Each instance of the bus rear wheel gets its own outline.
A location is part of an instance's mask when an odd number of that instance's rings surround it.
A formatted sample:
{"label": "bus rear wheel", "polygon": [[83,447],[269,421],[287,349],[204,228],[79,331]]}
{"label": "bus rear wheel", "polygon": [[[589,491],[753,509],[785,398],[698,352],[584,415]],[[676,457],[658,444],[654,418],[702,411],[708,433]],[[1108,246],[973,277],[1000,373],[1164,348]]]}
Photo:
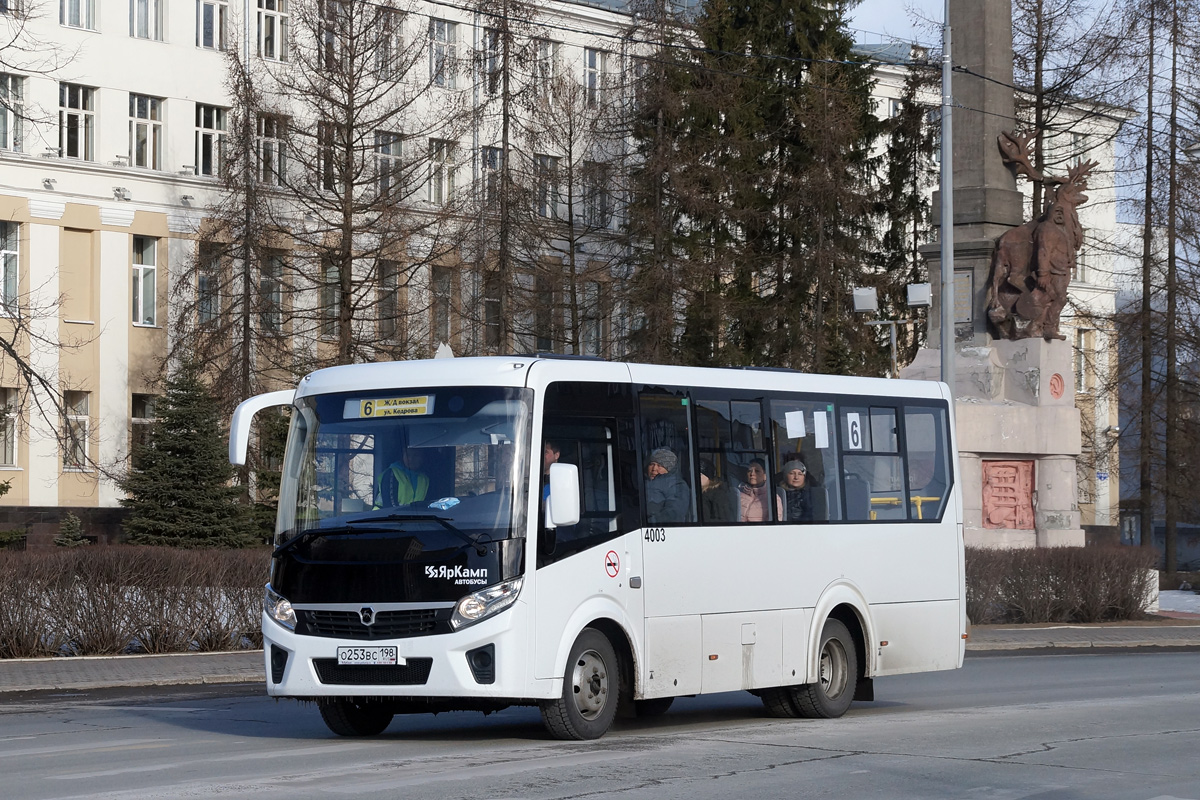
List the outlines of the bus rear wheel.
{"label": "bus rear wheel", "polygon": [[368,702],[360,698],[335,697],[318,699],[318,707],[325,723],[333,733],[343,736],[374,736],[384,731],[392,721],[394,714],[389,706],[376,702]]}
{"label": "bus rear wheel", "polygon": [[837,619],[828,619],[824,625],[820,642],[818,680],[814,683],[791,689],[791,698],[800,716],[808,718],[820,718],[827,719],[841,717],[850,706],[856,690],[858,665],[854,639],[844,624]]}
{"label": "bus rear wheel", "polygon": [[609,729],[615,717],[619,700],[620,666],[615,650],[607,637],[596,629],[585,628],[572,646],[567,662],[561,695],[557,700],[543,702],[540,707],[545,726],[554,738],[568,740],[586,740],[599,738]]}

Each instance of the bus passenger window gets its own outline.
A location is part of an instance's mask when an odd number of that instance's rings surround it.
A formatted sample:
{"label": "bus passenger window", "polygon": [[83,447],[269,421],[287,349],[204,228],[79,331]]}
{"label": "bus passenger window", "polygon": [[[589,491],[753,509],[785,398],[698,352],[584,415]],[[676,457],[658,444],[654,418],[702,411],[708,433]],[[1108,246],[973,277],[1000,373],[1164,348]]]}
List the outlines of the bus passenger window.
{"label": "bus passenger window", "polygon": [[908,487],[910,492],[911,518],[923,521],[935,521],[940,519],[947,505],[950,486],[950,472],[946,434],[946,410],[942,408],[906,406],[904,413],[906,453],[908,462]]}
{"label": "bus passenger window", "polygon": [[779,468],[775,482],[777,494],[781,501],[781,519],[786,522],[809,523],[841,519],[841,488],[837,458],[838,442],[831,429],[834,422],[833,404],[828,401],[772,400],[770,408],[771,438],[775,447],[775,458]]}
{"label": "bus passenger window", "polygon": [[666,393],[661,390],[645,390],[639,393],[642,422],[643,497],[647,525],[690,523],[696,519],[695,504],[692,488],[694,464],[691,452],[689,408],[687,397],[681,393]]}
{"label": "bus passenger window", "polygon": [[907,520],[910,515],[903,460],[898,453],[897,415],[895,408],[842,406],[839,410],[841,437],[844,453],[843,464],[847,520],[857,521]]}
{"label": "bus passenger window", "polygon": [[695,398],[697,439],[702,462],[711,465],[713,477],[702,478],[701,503],[704,521],[753,523],[779,521],[782,513],[782,502],[775,492],[766,444],[766,430],[760,401],[731,400],[700,396]]}

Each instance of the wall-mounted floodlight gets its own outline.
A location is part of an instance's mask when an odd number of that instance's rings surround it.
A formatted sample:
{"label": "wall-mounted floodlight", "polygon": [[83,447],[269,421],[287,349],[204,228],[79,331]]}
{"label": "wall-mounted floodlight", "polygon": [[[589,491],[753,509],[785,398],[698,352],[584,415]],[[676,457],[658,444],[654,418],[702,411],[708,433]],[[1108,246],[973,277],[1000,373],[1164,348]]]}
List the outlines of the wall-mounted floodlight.
{"label": "wall-mounted floodlight", "polygon": [[932,291],[930,283],[918,283],[907,285],[907,306],[914,308],[921,308],[930,307],[932,303]]}
{"label": "wall-mounted floodlight", "polygon": [[113,187],[114,199],[121,201],[127,201],[131,200],[131,195],[128,189],[123,187]]}
{"label": "wall-mounted floodlight", "polygon": [[180,196],[181,203],[185,204],[189,203],[195,199],[195,197],[189,194],[185,194]]}
{"label": "wall-mounted floodlight", "polygon": [[861,288],[853,288],[853,299],[854,311],[862,313],[869,312],[878,312],[878,300],[876,288],[872,287]]}
{"label": "wall-mounted floodlight", "polygon": [[56,183],[57,183],[56,179],[47,177],[49,178],[43,178],[42,182],[45,189],[49,191],[53,191]]}

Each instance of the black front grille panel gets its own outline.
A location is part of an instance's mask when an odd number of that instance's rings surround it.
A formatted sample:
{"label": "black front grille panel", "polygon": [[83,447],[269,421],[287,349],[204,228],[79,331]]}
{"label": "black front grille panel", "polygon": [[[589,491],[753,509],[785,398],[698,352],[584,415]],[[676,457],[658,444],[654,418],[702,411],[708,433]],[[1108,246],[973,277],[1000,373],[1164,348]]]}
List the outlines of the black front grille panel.
{"label": "black front grille panel", "polygon": [[423,685],[427,683],[432,667],[433,658],[408,658],[406,665],[339,665],[336,658],[318,658],[312,660],[319,680],[322,684],[341,685]]}
{"label": "black front grille panel", "polygon": [[427,609],[380,611],[375,614],[374,625],[363,625],[359,611],[297,610],[297,623],[296,632],[303,635],[369,641],[412,637],[451,632],[450,621],[453,608]]}

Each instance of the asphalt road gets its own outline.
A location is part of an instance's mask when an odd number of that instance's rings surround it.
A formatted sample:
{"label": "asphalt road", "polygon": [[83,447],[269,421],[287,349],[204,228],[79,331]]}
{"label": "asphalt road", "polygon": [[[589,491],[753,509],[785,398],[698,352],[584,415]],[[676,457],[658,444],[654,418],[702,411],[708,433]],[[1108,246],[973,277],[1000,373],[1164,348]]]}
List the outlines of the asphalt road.
{"label": "asphalt road", "polygon": [[856,703],[843,719],[828,721],[783,721],[766,718],[758,701],[745,693],[679,700],[668,714],[658,720],[622,722],[598,743],[563,743],[546,739],[536,709],[520,708],[487,717],[470,713],[398,718],[383,736],[368,740],[341,739],[328,733],[313,706],[264,698],[256,685],[12,696],[0,704],[0,798],[318,798],[590,798],[887,798],[1153,800],[1200,799],[1200,657],[1194,652],[1138,651],[1104,654],[970,656],[962,671],[879,679],[874,703]]}

